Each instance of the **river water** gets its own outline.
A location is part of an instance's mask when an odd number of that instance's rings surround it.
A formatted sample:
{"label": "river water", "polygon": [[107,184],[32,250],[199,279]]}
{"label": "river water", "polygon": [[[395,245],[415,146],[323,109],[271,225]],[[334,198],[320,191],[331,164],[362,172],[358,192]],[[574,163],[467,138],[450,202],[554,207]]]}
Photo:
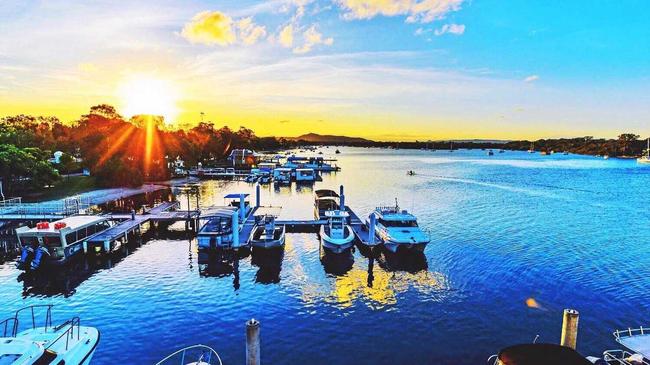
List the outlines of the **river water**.
{"label": "river water", "polygon": [[[187,236],[181,222],[164,231],[151,229],[143,239],[110,258],[84,260],[60,271],[43,275],[22,275],[10,261],[0,265],[0,316],[9,317],[20,307],[33,304],[54,304],[54,321],[79,314],[83,324],[98,327],[102,336],[93,364],[150,364],[181,347],[197,343],[209,345],[219,353],[226,364],[244,364],[246,319],[255,318],[261,322],[263,363],[358,364],[483,364],[489,355],[510,344],[533,341],[559,343],[562,309],[571,307],[581,312],[577,350],[588,356],[616,347],[611,331],[646,324],[650,308],[650,222],[648,215],[650,168],[640,167],[633,161],[558,154],[547,156],[510,151],[490,157],[483,151],[429,151],[341,148],[339,173],[327,174],[313,187],[262,188],[262,205],[283,205],[281,218],[311,219],[313,189],[345,187],[347,204],[363,218],[377,205],[398,203],[415,214],[431,240],[423,255],[395,255],[356,249],[351,257],[321,256],[317,235],[306,233],[288,234],[284,253],[273,255],[258,252],[227,263],[199,262],[195,239]],[[202,207],[223,204],[223,195],[230,192],[254,192],[254,186],[243,182],[203,181],[198,198]],[[170,193],[155,194],[140,199],[168,199],[173,194],[187,209],[185,193],[173,189]],[[117,201],[109,209],[118,209],[126,203]],[[192,195],[189,202],[194,208],[198,196]],[[415,170],[416,176],[406,176],[406,170]],[[334,150],[323,149],[326,156]]]}

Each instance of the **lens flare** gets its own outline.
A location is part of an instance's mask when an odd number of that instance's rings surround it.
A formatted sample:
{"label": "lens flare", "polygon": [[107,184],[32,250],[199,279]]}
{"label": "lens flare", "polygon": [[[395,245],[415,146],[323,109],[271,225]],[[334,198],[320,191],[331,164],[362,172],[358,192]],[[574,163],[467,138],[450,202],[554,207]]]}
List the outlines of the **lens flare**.
{"label": "lens flare", "polygon": [[167,124],[174,121],[178,114],[177,101],[178,103],[178,89],[169,81],[153,77],[142,75],[138,75],[129,78],[123,81],[120,85],[117,93],[121,101],[121,112],[128,117],[144,114],[163,116]]}

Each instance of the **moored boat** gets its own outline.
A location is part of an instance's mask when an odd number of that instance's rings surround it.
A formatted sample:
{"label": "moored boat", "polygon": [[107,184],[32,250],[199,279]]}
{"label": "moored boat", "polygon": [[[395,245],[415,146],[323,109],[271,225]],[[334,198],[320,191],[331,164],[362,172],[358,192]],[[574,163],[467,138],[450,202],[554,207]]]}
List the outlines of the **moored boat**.
{"label": "moored boat", "polygon": [[327,220],[326,224],[321,225],[320,234],[321,243],[325,249],[332,251],[334,253],[341,253],[352,247],[354,239],[354,233],[350,226],[346,223],[349,216],[347,212],[339,210],[329,210],[324,213],[324,215]]}
{"label": "moored boat", "polygon": [[647,145],[646,154],[636,159],[638,163],[646,164],[650,164],[650,138],[648,138],[647,143]]}
{"label": "moored boat", "polygon": [[285,240],[285,227],[282,225],[276,225],[275,219],[279,216],[279,212],[280,208],[272,207],[261,207],[257,209],[255,216],[255,225],[252,230],[249,240],[249,244],[253,247],[268,248],[280,247],[284,246]]}
{"label": "moored boat", "polygon": [[[84,365],[89,364],[98,345],[100,337],[99,331],[92,327],[81,326],[79,317],[74,317],[56,326],[52,322],[52,305],[35,305],[18,310],[13,317],[1,322],[0,327],[4,329],[3,335],[0,339],[0,363],[5,364],[35,365],[48,364]],[[37,319],[40,314],[44,314],[43,323],[37,323]],[[23,331],[20,327],[20,323],[29,323]]]}
{"label": "moored boat", "polygon": [[275,184],[282,185],[290,185],[291,183],[291,179],[292,169],[290,168],[277,168],[273,170],[273,180]]}
{"label": "moored boat", "polygon": [[157,365],[221,365],[222,362],[217,352],[213,349],[205,345],[198,344],[181,349],[169,355],[160,361],[155,364]]}
{"label": "moored boat", "polygon": [[326,219],[325,212],[340,209],[340,198],[339,194],[332,190],[326,189],[320,189],[315,191],[314,211],[314,215],[315,219]]}
{"label": "moored boat", "polygon": [[[53,222],[40,222],[34,228],[22,227],[16,229],[17,238],[21,247],[21,255],[17,263],[18,267],[22,269],[37,269],[43,265],[58,265],[66,263],[73,257],[83,252],[83,244],[90,237],[109,229],[112,225],[109,218],[101,216],[73,216]],[[112,250],[109,246],[108,251]]]}
{"label": "moored boat", "polygon": [[416,217],[405,210],[403,210],[396,204],[395,206],[383,207],[377,207],[373,213],[376,214],[375,234],[383,241],[384,246],[391,252],[397,252],[398,249],[413,249],[419,251],[423,251],[425,247],[430,241],[429,237],[419,228]]}

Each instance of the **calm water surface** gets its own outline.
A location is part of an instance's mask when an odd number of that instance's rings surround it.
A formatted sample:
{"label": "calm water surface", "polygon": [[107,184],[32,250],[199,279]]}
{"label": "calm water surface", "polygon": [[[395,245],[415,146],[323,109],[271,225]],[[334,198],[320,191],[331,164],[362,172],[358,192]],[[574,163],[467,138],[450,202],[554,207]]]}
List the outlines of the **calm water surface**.
{"label": "calm water surface", "polygon": [[[650,169],[637,166],[635,161],[559,155],[543,156],[511,151],[489,157],[482,151],[415,151],[344,148],[338,157],[342,172],[328,175],[314,187],[263,188],[263,204],[283,205],[282,218],[312,218],[312,189],[346,187],[347,204],[363,217],[376,205],[393,203],[397,197],[402,207],[413,211],[432,240],[422,256],[372,255],[357,249],[351,257],[321,257],[316,234],[288,234],[285,252],[271,256],[256,252],[229,264],[199,264],[195,240],[185,236],[182,224],[163,232],[150,231],[145,242],[130,245],[128,251],[109,260],[89,260],[61,272],[37,277],[21,275],[11,262],[0,264],[0,315],[7,318],[20,306],[55,303],[54,321],[79,313],[83,324],[98,327],[103,335],[93,363],[152,363],[181,346],[204,342],[217,350],[227,364],[244,364],[245,321],[253,317],[262,322],[262,355],[264,363],[356,364],[361,363],[396,364],[483,364],[488,356],[508,344],[531,341],[539,333],[541,341],[559,342],[562,308],[575,308],[581,312],[578,350],[584,354],[596,354],[616,346],[610,333],[616,328],[645,325],[650,311],[650,224],[648,212]],[[235,182],[205,181],[201,185],[200,205],[222,204],[226,192],[254,191],[252,185]],[[178,198],[185,208],[187,199],[180,192]],[[528,298],[534,298],[538,306],[526,305]],[[405,176],[408,169],[416,170],[417,176]]]}

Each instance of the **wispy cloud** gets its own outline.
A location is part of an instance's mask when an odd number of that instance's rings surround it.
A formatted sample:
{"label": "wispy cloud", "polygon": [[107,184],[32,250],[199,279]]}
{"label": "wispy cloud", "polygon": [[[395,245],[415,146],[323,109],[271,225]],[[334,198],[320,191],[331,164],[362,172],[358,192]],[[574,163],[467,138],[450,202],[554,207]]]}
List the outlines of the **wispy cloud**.
{"label": "wispy cloud", "polygon": [[531,83],[536,81],[539,80],[540,77],[537,75],[531,75],[524,78],[523,82],[524,81],[526,83]]}
{"label": "wispy cloud", "polygon": [[303,34],[303,41],[304,41],[302,45],[293,49],[293,52],[297,54],[303,54],[311,51],[314,46],[319,45],[324,45],[331,46],[334,42],[333,38],[329,37],[325,38],[317,29],[315,24],[310,27]]}
{"label": "wispy cloud", "polygon": [[414,0],[335,0],[338,5],[344,10],[343,17],[348,20],[355,19],[370,19],[378,15],[389,16],[407,16],[406,22],[413,23],[428,23],[445,18],[450,12],[459,11],[464,0],[424,0],[420,1]]}
{"label": "wispy cloud", "polygon": [[234,20],[229,16],[219,11],[204,11],[195,15],[183,28],[181,35],[190,42],[211,45],[227,46],[238,42],[245,45],[251,45],[257,43],[258,40],[266,36],[266,27],[254,23],[252,16]]}
{"label": "wispy cloud", "polygon": [[462,35],[465,31],[465,25],[461,24],[456,24],[452,23],[450,24],[445,24],[440,28],[435,30],[434,33],[436,36],[440,36],[445,34]]}

